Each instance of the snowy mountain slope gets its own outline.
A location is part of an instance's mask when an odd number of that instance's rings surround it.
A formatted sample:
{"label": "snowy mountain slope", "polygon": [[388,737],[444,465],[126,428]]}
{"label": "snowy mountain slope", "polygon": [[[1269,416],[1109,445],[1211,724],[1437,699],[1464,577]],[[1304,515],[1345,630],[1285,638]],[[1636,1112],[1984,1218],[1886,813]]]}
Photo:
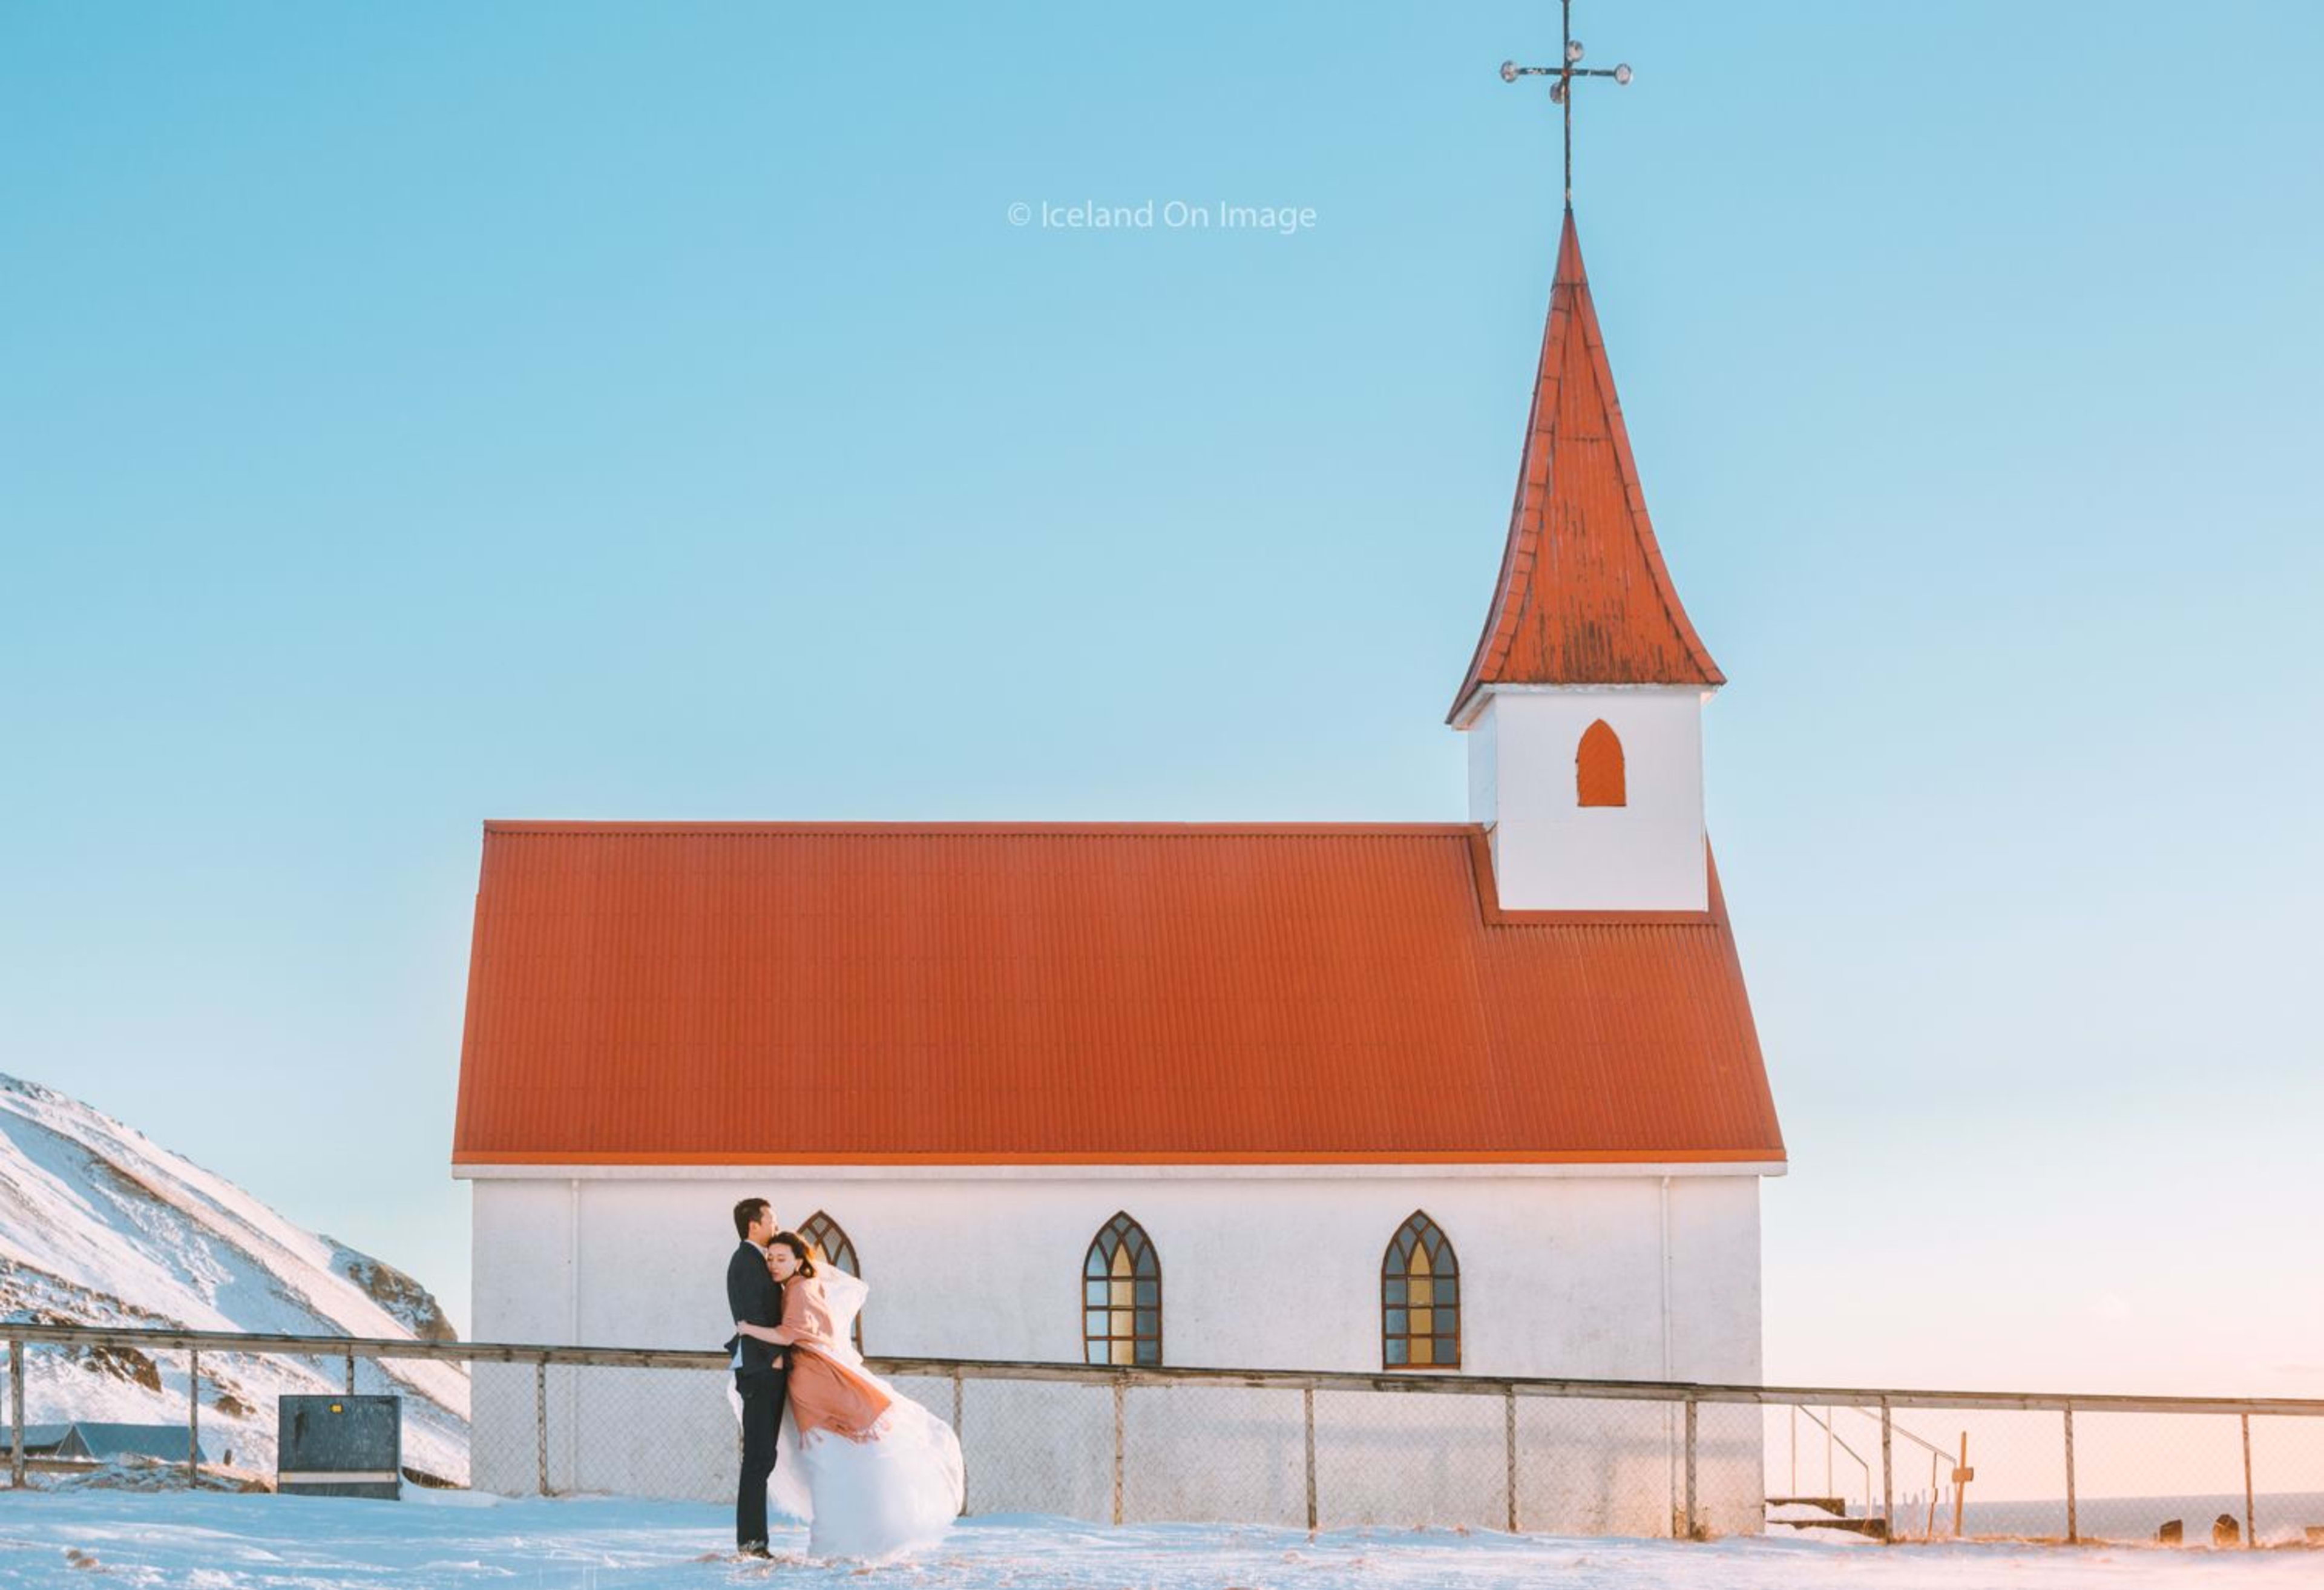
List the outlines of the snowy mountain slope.
{"label": "snowy mountain slope", "polygon": [[[13,1320],[443,1340],[452,1334],[425,1288],[389,1265],[291,1224],[240,1188],[159,1146],[142,1133],[51,1089],[0,1075],[0,1316]],[[31,1422],[88,1419],[175,1423],[186,1419],[187,1364],[184,1354],[27,1346],[26,1418]],[[271,1468],[276,1393],[344,1390],[345,1360],[304,1361],[261,1354],[205,1354],[202,1364],[202,1434],[213,1456],[232,1448],[237,1467]],[[465,1365],[367,1359],[357,1364],[358,1391],[393,1391],[405,1397],[404,1465],[437,1476],[466,1480],[469,1386]]]}

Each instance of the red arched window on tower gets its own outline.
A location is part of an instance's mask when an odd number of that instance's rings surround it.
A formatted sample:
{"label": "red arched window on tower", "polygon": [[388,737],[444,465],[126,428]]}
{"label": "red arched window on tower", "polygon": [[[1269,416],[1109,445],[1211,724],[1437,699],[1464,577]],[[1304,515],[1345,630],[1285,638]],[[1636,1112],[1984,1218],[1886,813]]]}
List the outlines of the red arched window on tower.
{"label": "red arched window on tower", "polygon": [[1583,807],[1621,807],[1627,804],[1624,753],[1618,738],[1603,719],[1594,721],[1582,735],[1576,755],[1577,802]]}

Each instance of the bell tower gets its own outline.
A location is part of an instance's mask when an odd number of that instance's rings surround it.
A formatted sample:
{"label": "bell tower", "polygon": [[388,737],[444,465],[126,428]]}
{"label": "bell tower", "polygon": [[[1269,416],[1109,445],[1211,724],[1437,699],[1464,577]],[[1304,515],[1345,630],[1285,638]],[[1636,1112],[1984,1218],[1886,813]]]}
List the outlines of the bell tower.
{"label": "bell tower", "polygon": [[1709,909],[1701,724],[1702,706],[1724,681],[1681,605],[1653,532],[1609,365],[1570,208],[1566,209],[1507,545],[1483,632],[1447,721],[1469,737],[1470,817],[1489,831],[1499,906],[1507,910],[1695,911]]}

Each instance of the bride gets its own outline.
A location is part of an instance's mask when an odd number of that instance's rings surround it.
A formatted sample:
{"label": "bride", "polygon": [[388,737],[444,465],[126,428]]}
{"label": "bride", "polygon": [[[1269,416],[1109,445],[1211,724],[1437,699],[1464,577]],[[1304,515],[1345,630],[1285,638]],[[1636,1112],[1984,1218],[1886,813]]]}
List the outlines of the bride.
{"label": "bride", "polygon": [[944,1421],[867,1372],[851,1341],[851,1327],[869,1291],[861,1280],[817,1263],[814,1248],[797,1233],[776,1234],[767,1251],[770,1273],[783,1288],[782,1322],[772,1329],[737,1321],[736,1331],[787,1348],[789,1358],[788,1397],[769,1497],[775,1510],[809,1521],[809,1554],[816,1558],[881,1558],[937,1544],[959,1512],[964,1497],[962,1456],[955,1434]]}

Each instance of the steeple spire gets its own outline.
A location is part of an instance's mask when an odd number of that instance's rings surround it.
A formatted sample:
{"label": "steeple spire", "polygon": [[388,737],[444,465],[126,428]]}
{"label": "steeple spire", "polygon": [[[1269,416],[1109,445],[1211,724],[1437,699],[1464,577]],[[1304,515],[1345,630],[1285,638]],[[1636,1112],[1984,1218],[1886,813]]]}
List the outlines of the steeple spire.
{"label": "steeple spire", "polygon": [[1499,581],[1480,642],[1447,721],[1458,725],[1474,710],[1480,692],[1493,685],[1656,684],[1714,688],[1725,681],[1685,614],[1665,564],[1650,522],[1586,277],[1572,213],[1564,213],[1555,274],[1508,534]]}

